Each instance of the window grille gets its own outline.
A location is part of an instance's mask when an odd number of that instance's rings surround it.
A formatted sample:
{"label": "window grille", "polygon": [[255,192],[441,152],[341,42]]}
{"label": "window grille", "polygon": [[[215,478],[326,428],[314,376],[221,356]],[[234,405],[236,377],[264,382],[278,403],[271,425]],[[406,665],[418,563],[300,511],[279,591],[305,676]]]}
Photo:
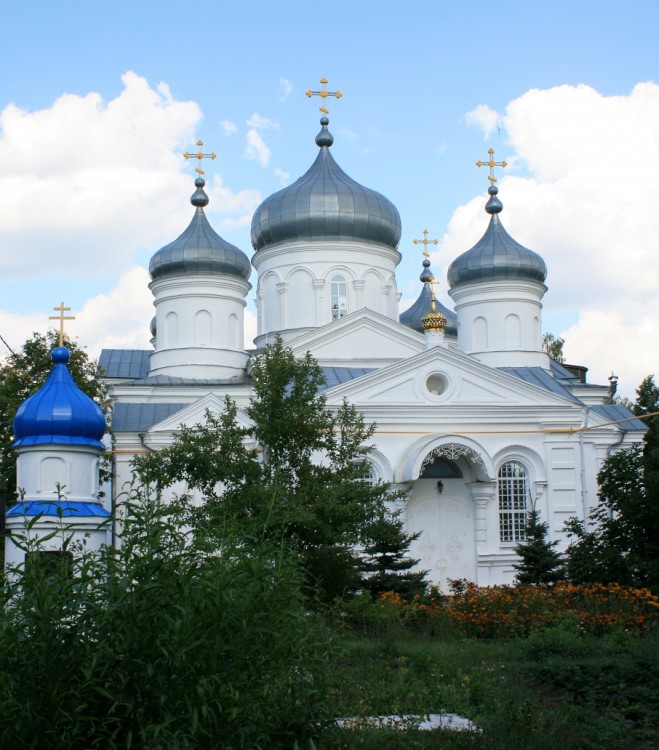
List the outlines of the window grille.
{"label": "window grille", "polygon": [[513,544],[525,540],[526,536],[525,532],[528,513],[528,477],[525,467],[517,461],[511,461],[501,465],[498,474],[499,522],[500,542],[506,544]]}

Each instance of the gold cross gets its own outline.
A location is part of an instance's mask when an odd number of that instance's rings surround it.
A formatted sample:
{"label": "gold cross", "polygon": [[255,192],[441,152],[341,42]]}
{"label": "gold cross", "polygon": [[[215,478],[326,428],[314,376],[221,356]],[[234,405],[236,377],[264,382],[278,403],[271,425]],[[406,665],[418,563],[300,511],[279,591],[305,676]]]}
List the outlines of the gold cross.
{"label": "gold cross", "polygon": [[413,239],[413,244],[424,244],[424,249],[423,254],[425,257],[429,257],[427,250],[427,246],[430,244],[438,245],[439,240],[435,239],[431,240],[428,239],[428,231],[426,228],[423,232],[424,237],[422,240],[418,239]]}
{"label": "gold cross", "polygon": [[492,183],[498,182],[494,175],[494,166],[500,166],[504,168],[509,164],[505,161],[498,162],[494,161],[493,156],[495,152],[491,147],[488,151],[489,156],[489,160],[485,162],[480,161],[480,160],[476,162],[476,166],[480,167],[483,166],[488,166],[490,170],[490,175],[489,173],[488,180]]}
{"label": "gold cross", "polygon": [[[195,171],[200,175],[206,174],[201,167],[203,158],[215,159],[217,155],[213,152],[214,153],[203,153],[200,149],[198,152],[193,154],[186,152],[182,156],[187,159],[192,158],[198,158],[198,167],[195,168]],[[202,147],[204,145],[202,140],[198,140],[195,144],[199,147]]]}
{"label": "gold cross", "polygon": [[65,316],[63,312],[68,311],[72,309],[69,307],[65,307],[62,300],[59,307],[54,307],[53,310],[58,311],[60,315],[53,316],[49,316],[50,320],[60,320],[59,341],[59,347],[63,346],[64,328],[64,320],[75,320],[75,316]]}
{"label": "gold cross", "polygon": [[[338,99],[343,96],[342,92],[340,91],[333,92],[327,91],[327,85],[328,81],[324,76],[320,81],[322,88],[320,91],[315,91],[309,90],[305,92],[308,97],[319,96],[324,100],[328,97],[333,96]],[[322,113],[328,115],[330,110],[323,106],[319,108]]]}

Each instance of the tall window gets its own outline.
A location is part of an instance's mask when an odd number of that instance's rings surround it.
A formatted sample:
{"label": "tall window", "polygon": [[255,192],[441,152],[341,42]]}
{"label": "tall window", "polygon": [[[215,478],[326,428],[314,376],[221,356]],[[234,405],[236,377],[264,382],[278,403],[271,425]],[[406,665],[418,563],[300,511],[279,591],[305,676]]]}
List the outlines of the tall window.
{"label": "tall window", "polygon": [[498,488],[500,543],[516,543],[525,539],[525,529],[527,520],[528,504],[528,476],[525,468],[519,461],[509,461],[501,466],[498,473]]}
{"label": "tall window", "polygon": [[341,275],[336,275],[331,279],[330,290],[331,302],[332,320],[336,320],[347,315],[347,283],[345,278]]}

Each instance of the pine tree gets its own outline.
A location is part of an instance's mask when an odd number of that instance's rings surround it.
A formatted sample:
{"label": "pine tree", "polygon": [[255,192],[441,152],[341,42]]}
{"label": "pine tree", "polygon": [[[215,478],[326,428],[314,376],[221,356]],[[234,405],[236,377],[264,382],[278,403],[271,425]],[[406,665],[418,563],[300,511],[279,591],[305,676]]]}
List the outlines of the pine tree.
{"label": "pine tree", "polygon": [[546,585],[555,583],[564,577],[562,560],[560,554],[556,551],[557,541],[550,542],[547,538],[549,528],[547,522],[541,521],[539,511],[533,506],[529,512],[525,529],[526,538],[516,546],[515,551],[521,560],[513,566],[517,572],[516,581],[519,585],[530,585],[539,584]]}
{"label": "pine tree", "polygon": [[421,595],[427,590],[428,582],[426,578],[428,571],[413,570],[420,561],[409,557],[409,549],[412,542],[418,538],[419,533],[410,535],[405,534],[402,520],[396,515],[383,510],[370,522],[366,530],[368,540],[364,547],[364,555],[361,562],[362,586],[375,597],[387,591],[394,591],[409,602],[417,595]]}

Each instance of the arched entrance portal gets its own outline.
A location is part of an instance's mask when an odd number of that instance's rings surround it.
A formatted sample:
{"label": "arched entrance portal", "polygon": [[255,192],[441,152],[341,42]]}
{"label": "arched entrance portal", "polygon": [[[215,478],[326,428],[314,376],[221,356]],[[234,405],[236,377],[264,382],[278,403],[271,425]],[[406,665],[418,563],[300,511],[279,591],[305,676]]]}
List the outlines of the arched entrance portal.
{"label": "arched entrance portal", "polygon": [[460,443],[447,443],[436,447],[427,454],[421,463],[418,475],[406,505],[406,524],[408,533],[418,533],[420,537],[411,544],[410,552],[413,557],[420,560],[420,568],[428,571],[428,578],[443,591],[448,591],[448,580],[463,578],[473,581],[477,580],[474,502],[470,487],[473,483],[486,478],[486,472],[481,456],[470,447]]}

